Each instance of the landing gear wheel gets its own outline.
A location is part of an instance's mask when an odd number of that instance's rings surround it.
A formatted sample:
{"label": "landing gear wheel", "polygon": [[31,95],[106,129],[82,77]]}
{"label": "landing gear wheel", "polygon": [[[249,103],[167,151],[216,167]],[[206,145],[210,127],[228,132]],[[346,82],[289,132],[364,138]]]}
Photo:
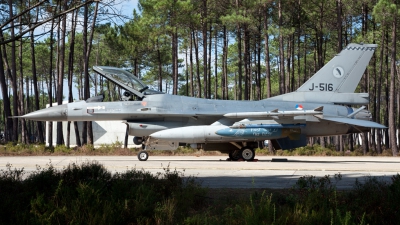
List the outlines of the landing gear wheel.
{"label": "landing gear wheel", "polygon": [[230,161],[237,161],[241,158],[239,152],[235,151],[231,151],[230,153],[229,151],[229,155],[228,153],[230,159],[232,160]]}
{"label": "landing gear wheel", "polygon": [[141,145],[143,142],[143,137],[136,137],[136,135],[133,139],[133,143],[136,145]]}
{"label": "landing gear wheel", "polygon": [[240,156],[246,161],[251,161],[253,160],[255,156],[255,152],[254,149],[247,148],[243,148],[240,153]]}
{"label": "landing gear wheel", "polygon": [[138,154],[138,159],[141,161],[146,161],[147,160],[149,156],[147,152],[148,151],[140,151]]}

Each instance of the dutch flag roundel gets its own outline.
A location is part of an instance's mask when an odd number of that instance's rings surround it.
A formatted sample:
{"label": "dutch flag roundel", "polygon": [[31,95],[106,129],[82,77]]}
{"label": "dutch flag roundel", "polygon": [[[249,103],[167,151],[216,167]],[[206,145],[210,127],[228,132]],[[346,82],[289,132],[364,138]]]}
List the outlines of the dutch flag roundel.
{"label": "dutch flag roundel", "polygon": [[303,110],[303,106],[300,104],[298,104],[294,107],[298,110]]}

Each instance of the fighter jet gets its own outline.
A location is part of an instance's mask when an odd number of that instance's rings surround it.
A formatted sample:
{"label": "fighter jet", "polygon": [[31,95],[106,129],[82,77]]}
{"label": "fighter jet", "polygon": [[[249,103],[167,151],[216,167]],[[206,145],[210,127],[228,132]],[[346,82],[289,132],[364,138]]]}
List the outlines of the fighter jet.
{"label": "fighter jet", "polygon": [[[338,135],[363,132],[367,132],[372,128],[387,128],[382,125],[371,121],[372,115],[363,105],[369,104],[369,93],[354,93],[357,86],[377,46],[373,44],[350,44],[332,59],[296,91],[262,100],[256,101],[214,100],[167,94],[151,89],[135,76],[123,69],[104,66],[94,66],[93,70],[105,78],[119,86],[125,91],[121,100],[114,102],[103,102],[104,96],[98,96],[90,98],[85,101],[79,101],[36,111],[22,116],[22,118],[39,121],[96,121],[123,120],[129,128],[129,135],[134,136],[133,142],[143,148],[138,155],[138,160],[145,161],[149,158],[147,150],[174,150],[181,146],[186,146],[206,150],[217,150],[228,154],[231,160],[241,160],[252,161],[255,156],[255,149],[261,141],[270,140],[275,149],[291,149],[307,145],[307,137]],[[359,109],[350,106],[354,105],[362,105]]]}

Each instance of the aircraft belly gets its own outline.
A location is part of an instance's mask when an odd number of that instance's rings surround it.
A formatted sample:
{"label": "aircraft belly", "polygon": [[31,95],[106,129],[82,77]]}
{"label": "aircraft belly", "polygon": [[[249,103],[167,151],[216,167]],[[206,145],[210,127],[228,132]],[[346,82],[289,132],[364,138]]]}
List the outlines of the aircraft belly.
{"label": "aircraft belly", "polygon": [[[140,121],[128,121],[129,127],[130,125],[129,131],[129,135],[142,137],[145,136],[149,136],[154,133],[165,130],[176,128],[180,130],[181,127],[185,131],[184,127],[195,127],[195,129],[206,123],[209,123],[214,120],[209,121],[202,119],[195,119],[184,117],[173,117],[169,118],[165,118],[161,121],[158,119],[153,118],[151,119],[143,119]],[[191,132],[184,132],[181,134],[186,136]],[[170,131],[165,131],[168,133]]]}
{"label": "aircraft belly", "polygon": [[161,121],[163,122],[148,123],[150,122],[140,122],[136,123],[132,122],[128,122],[129,126],[129,135],[133,136],[142,137],[151,135],[151,134],[162,130],[174,128],[182,126],[182,123],[176,122],[167,122]]}
{"label": "aircraft belly", "polygon": [[314,136],[322,136],[339,135],[346,134],[349,132],[350,126],[346,124],[335,123],[335,122],[322,121],[320,122],[313,122],[307,123],[306,127],[302,129],[302,134],[304,134],[309,137]]}

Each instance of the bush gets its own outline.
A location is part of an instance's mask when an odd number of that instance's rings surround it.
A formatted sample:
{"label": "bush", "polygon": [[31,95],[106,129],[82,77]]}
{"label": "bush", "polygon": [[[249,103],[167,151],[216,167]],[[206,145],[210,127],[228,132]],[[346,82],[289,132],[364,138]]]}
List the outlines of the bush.
{"label": "bush", "polygon": [[329,176],[322,177],[308,176],[301,177],[291,190],[253,191],[251,195],[246,197],[227,194],[225,198],[220,198],[205,200],[206,189],[202,188],[193,177],[185,177],[183,173],[166,167],[163,172],[154,174],[141,170],[132,169],[125,172],[112,174],[97,162],[87,162],[80,164],[71,164],[62,170],[56,170],[50,162],[45,168],[37,167],[37,170],[30,174],[25,173],[22,169],[14,169],[8,164],[6,169],[0,171],[0,224],[161,224],[397,224],[400,218],[397,210],[400,197],[400,175],[393,176],[391,184],[377,178],[367,177],[363,182],[357,181],[352,191],[336,191],[335,182],[341,179],[340,173],[333,176],[334,180]]}
{"label": "bush", "polygon": [[165,169],[164,173],[154,174],[139,170],[129,170],[124,173],[111,174],[104,166],[96,162],[87,162],[80,164],[71,164],[62,170],[56,170],[50,162],[46,168],[37,167],[36,171],[31,174],[24,180],[22,179],[25,173],[21,170],[13,169],[11,165],[7,165],[7,170],[0,172],[0,224],[98,224],[138,224],[142,223],[151,224],[157,223],[172,224],[187,216],[188,210],[201,204],[205,190],[198,185],[192,177],[184,178],[182,173]]}

